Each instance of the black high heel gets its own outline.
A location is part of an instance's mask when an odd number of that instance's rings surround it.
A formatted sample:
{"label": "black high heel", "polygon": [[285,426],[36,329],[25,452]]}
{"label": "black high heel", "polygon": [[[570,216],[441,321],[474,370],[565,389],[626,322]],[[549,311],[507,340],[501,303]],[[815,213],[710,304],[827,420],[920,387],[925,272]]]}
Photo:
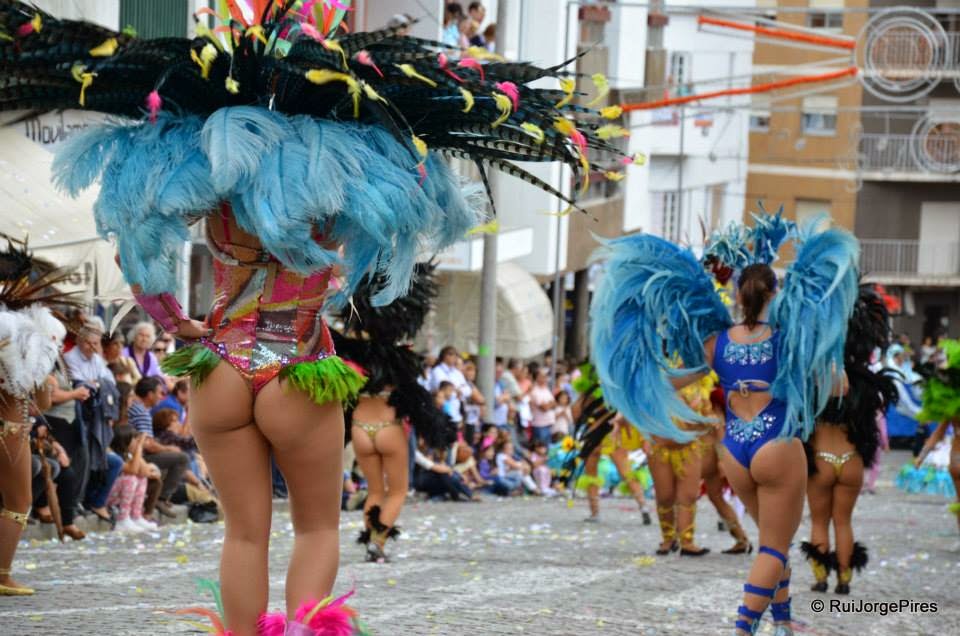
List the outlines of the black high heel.
{"label": "black high heel", "polygon": [[722,550],[722,554],[734,555],[745,554],[751,554],[753,551],[753,546],[751,542],[747,541],[745,544],[742,542],[738,542],[732,547],[726,550]]}
{"label": "black high heel", "polygon": [[663,556],[679,550],[679,544],[675,539],[668,548],[658,548],[655,553],[656,555]]}
{"label": "black high heel", "polygon": [[684,548],[680,548],[680,556],[685,556],[698,557],[706,555],[710,552],[710,548],[701,548],[698,550],[691,550]]}

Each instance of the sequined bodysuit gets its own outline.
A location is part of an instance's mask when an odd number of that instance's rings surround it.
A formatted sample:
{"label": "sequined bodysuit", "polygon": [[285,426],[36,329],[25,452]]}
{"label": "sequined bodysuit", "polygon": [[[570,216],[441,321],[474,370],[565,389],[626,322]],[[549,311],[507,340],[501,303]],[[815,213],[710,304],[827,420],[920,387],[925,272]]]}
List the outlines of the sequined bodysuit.
{"label": "sequined bodysuit", "polygon": [[262,248],[256,238],[238,228],[229,205],[223,204],[219,212],[208,215],[206,241],[214,256],[215,301],[206,321],[214,333],[200,342],[231,365],[251,385],[254,395],[289,365],[320,360],[335,355],[334,344],[320,312],[333,274],[329,268],[318,273],[303,275],[288,269]]}

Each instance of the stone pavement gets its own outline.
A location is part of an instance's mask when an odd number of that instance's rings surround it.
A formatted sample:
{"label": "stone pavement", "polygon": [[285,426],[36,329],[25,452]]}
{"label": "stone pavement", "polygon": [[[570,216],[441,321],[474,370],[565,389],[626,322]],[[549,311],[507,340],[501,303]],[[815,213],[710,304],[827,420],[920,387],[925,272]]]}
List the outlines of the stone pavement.
{"label": "stone pavement", "polygon": [[[715,551],[702,559],[651,556],[659,537],[656,526],[643,527],[635,510],[622,499],[604,499],[601,524],[584,524],[585,502],[528,498],[475,504],[429,503],[408,504],[403,513],[404,536],[391,547],[395,562],[383,565],[363,564],[361,550],[353,541],[360,525],[359,513],[345,513],[342,523],[341,569],[338,592],[357,586],[355,603],[374,635],[486,635],[521,634],[578,635],[729,634],[750,558],[719,555],[731,540],[717,531],[716,516],[706,499],[701,500],[697,541]],[[38,587],[38,595],[26,598],[0,597],[0,634],[7,636],[189,634],[202,632],[163,611],[210,601],[196,592],[196,578],[215,578],[222,533],[221,525],[169,526],[151,536],[91,535],[81,543],[24,542],[14,565],[23,582]],[[887,457],[878,495],[861,497],[855,516],[856,538],[869,546],[871,561],[866,571],[854,579],[850,598],[808,592],[812,576],[802,563],[794,573],[794,612],[797,634],[960,634],[960,543],[955,520],[947,514],[944,499],[903,495],[892,487],[892,476],[908,455],[898,451]],[[937,602],[936,614],[813,612],[811,602],[837,600]],[[275,512],[270,603],[275,607],[281,602],[284,567],[290,553],[292,532],[287,511]],[[797,540],[808,536],[806,519]],[[796,547],[791,558],[801,564]]]}

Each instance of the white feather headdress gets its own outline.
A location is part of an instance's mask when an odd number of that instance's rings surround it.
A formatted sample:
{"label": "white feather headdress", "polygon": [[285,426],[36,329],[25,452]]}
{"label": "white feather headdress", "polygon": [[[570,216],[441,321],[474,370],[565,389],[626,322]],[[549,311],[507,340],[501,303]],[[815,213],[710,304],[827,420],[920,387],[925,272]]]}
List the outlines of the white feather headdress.
{"label": "white feather headdress", "polygon": [[0,388],[6,393],[20,399],[27,399],[52,370],[57,359],[66,331],[62,323],[53,316],[48,308],[37,304],[13,312],[0,304]]}

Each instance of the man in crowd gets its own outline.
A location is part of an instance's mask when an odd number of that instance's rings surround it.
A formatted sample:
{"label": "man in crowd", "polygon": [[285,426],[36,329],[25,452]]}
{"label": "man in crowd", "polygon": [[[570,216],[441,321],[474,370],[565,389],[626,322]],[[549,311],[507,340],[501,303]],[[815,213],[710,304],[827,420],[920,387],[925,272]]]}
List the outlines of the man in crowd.
{"label": "man in crowd", "polygon": [[134,389],[134,397],[128,411],[128,420],[131,426],[145,435],[144,447],[144,460],[156,465],[164,475],[156,508],[164,515],[173,516],[170,499],[183,481],[189,465],[189,456],[176,446],[160,444],[154,437],[150,410],[162,401],[166,393],[164,381],[155,375],[140,379]]}
{"label": "man in crowd", "polygon": [[100,352],[102,331],[97,329],[94,324],[86,323],[78,335],[76,346],[63,356],[66,363],[72,380],[84,382],[94,389],[98,389],[103,382],[113,384],[113,376]]}
{"label": "man in crowd", "polygon": [[151,409],[151,415],[162,409],[172,409],[177,412],[178,419],[181,424],[185,422],[187,417],[187,408],[189,396],[189,381],[186,379],[180,379],[175,383],[171,392],[159,402],[156,406]]}
{"label": "man in crowd", "polygon": [[463,374],[457,367],[458,352],[454,346],[446,346],[440,352],[440,363],[431,370],[429,388],[433,394],[437,394],[440,388],[441,383],[448,382],[453,385],[453,391],[445,409],[453,422],[460,428],[462,421],[462,414],[461,401],[467,398],[472,393],[472,389]]}

